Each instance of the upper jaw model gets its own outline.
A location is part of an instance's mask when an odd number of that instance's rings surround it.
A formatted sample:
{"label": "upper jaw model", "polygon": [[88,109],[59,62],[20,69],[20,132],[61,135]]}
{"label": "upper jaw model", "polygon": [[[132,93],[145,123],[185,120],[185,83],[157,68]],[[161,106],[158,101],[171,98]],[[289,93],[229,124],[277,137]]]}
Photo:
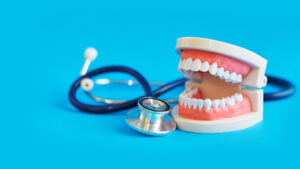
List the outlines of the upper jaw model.
{"label": "upper jaw model", "polygon": [[186,88],[184,92],[179,95],[179,104],[173,109],[172,114],[179,128],[186,131],[200,133],[216,133],[233,131],[243,129],[251,126],[259,122],[263,119],[263,89],[258,89],[265,86],[267,82],[265,74],[267,60],[252,52],[243,48],[230,44],[214,40],[201,38],[186,37],[177,39],[176,51],[181,57],[178,67],[179,71],[183,73],[190,80],[186,82]]}

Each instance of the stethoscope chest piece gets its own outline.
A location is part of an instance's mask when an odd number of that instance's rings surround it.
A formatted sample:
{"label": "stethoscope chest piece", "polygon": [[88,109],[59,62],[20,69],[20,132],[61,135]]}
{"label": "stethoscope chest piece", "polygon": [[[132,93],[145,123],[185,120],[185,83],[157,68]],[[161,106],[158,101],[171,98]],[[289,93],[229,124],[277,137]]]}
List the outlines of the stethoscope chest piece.
{"label": "stethoscope chest piece", "polygon": [[129,126],[133,129],[137,131],[147,135],[158,136],[162,136],[167,135],[172,132],[176,129],[176,124],[173,119],[169,116],[167,115],[170,111],[171,109],[170,105],[166,102],[162,100],[152,97],[144,97],[138,100],[138,106],[140,110],[134,110],[129,112],[126,117],[126,121]]}

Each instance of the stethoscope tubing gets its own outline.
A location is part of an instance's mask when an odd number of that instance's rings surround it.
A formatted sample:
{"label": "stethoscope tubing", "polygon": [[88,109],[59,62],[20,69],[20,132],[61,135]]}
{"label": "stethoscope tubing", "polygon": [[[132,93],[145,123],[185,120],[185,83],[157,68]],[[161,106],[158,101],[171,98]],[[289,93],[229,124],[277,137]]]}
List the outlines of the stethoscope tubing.
{"label": "stethoscope tubing", "polygon": [[296,87],[290,82],[284,79],[277,77],[269,75],[267,75],[268,80],[268,84],[271,84],[281,88],[280,91],[267,93],[264,93],[264,101],[271,101],[283,99],[292,96],[296,91]]}
{"label": "stethoscope tubing", "polygon": [[119,72],[126,73],[131,75],[138,81],[139,81],[143,88],[145,93],[145,96],[154,96],[152,92],[152,91],[151,87],[146,79],[138,72],[128,67],[122,66],[109,66],[105,67],[99,68],[98,69],[88,72],[86,75],[82,76],[75,81],[71,87],[69,93],[69,99],[72,104],[77,108],[82,111],[90,113],[101,113],[99,114],[109,113],[126,109],[134,107],[137,105],[137,102],[140,97],[123,103],[110,105],[97,106],[95,105],[88,105],[81,102],[77,99],[76,94],[77,89],[80,87],[80,83],[83,78],[92,78],[93,76],[102,74],[110,72]]}

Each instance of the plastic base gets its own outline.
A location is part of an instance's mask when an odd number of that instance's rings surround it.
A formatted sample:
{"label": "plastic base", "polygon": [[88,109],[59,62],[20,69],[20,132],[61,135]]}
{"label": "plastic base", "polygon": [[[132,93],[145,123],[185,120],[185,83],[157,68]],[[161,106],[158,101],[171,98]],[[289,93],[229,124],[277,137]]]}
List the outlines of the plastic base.
{"label": "plastic base", "polygon": [[244,129],[252,126],[259,122],[263,120],[263,114],[258,112],[252,112],[248,114],[237,117],[211,121],[197,120],[187,119],[180,116],[178,112],[178,105],[177,105],[173,108],[172,113],[173,118],[176,122],[178,128],[185,131],[197,133],[221,133],[234,131]]}

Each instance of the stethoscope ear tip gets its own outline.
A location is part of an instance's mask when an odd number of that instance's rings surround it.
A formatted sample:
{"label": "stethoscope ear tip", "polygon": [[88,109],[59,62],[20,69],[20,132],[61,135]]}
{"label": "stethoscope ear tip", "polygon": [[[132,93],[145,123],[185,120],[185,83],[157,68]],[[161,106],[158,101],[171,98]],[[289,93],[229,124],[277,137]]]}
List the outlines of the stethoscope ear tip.
{"label": "stethoscope ear tip", "polygon": [[89,78],[83,78],[80,83],[80,85],[83,91],[88,92],[92,90],[94,86],[94,82]]}
{"label": "stethoscope ear tip", "polygon": [[141,133],[152,136],[164,136],[168,135],[173,132],[176,128],[176,124],[174,120],[168,115],[166,115],[170,112],[171,108],[170,105],[166,102],[162,100],[152,97],[144,97],[140,99],[139,98],[138,104],[139,110],[137,109],[133,110],[129,112],[128,113],[126,117],[126,123],[134,130]]}

